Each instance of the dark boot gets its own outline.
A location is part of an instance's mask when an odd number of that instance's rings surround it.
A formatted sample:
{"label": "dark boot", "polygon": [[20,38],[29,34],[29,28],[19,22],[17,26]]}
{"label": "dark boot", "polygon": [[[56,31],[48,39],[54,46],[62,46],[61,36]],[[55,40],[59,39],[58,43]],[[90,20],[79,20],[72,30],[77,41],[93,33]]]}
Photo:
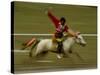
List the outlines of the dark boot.
{"label": "dark boot", "polygon": [[57,55],[58,59],[61,59],[63,57],[62,54],[62,42],[59,42],[58,45],[57,49],[58,51],[57,50],[58,54]]}
{"label": "dark boot", "polygon": [[63,53],[62,52],[62,45],[63,47],[62,42],[58,42],[58,48],[57,49],[59,54]]}

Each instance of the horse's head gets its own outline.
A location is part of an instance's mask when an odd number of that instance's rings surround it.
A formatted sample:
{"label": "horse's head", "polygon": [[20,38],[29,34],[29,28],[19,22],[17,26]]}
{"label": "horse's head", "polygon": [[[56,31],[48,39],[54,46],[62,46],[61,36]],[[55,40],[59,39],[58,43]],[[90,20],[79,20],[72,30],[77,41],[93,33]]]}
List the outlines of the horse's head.
{"label": "horse's head", "polygon": [[79,45],[85,46],[86,44],[86,42],[82,35],[79,33],[77,34],[77,38],[75,38],[76,43],[81,44]]}

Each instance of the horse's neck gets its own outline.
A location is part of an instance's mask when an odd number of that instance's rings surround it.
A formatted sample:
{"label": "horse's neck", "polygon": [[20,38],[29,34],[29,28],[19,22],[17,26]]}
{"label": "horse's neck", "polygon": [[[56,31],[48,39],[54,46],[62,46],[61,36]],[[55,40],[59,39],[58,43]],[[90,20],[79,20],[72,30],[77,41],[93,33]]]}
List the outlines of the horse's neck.
{"label": "horse's neck", "polygon": [[75,42],[75,41],[74,37],[68,37],[65,41],[64,43],[70,46],[74,44]]}

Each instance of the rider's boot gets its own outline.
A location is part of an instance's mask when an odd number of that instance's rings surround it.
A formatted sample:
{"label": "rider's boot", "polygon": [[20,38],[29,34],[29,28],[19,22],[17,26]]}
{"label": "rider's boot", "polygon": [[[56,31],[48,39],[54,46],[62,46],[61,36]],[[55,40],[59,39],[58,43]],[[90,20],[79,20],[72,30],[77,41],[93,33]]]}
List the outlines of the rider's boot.
{"label": "rider's boot", "polygon": [[63,55],[62,52],[62,42],[58,42],[58,47],[57,48],[58,52],[57,56],[60,60],[61,59]]}

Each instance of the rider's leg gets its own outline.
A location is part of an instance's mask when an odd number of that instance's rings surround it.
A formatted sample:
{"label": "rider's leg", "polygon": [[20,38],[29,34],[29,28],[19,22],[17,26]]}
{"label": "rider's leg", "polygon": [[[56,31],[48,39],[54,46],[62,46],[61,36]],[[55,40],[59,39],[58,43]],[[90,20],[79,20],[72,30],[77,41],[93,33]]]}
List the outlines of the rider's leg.
{"label": "rider's leg", "polygon": [[56,36],[54,35],[52,39],[53,43],[58,45],[57,48],[57,58],[61,59],[62,58],[61,45],[62,44],[58,44],[58,41]]}
{"label": "rider's leg", "polygon": [[63,47],[62,49],[63,46],[61,41],[59,42],[58,43],[58,47],[57,48],[58,52],[57,56],[60,60],[63,56],[63,51],[62,53],[63,49],[62,51]]}
{"label": "rider's leg", "polygon": [[62,52],[62,45],[63,47],[62,42],[58,42],[58,46],[57,49],[59,54],[63,53]]}

